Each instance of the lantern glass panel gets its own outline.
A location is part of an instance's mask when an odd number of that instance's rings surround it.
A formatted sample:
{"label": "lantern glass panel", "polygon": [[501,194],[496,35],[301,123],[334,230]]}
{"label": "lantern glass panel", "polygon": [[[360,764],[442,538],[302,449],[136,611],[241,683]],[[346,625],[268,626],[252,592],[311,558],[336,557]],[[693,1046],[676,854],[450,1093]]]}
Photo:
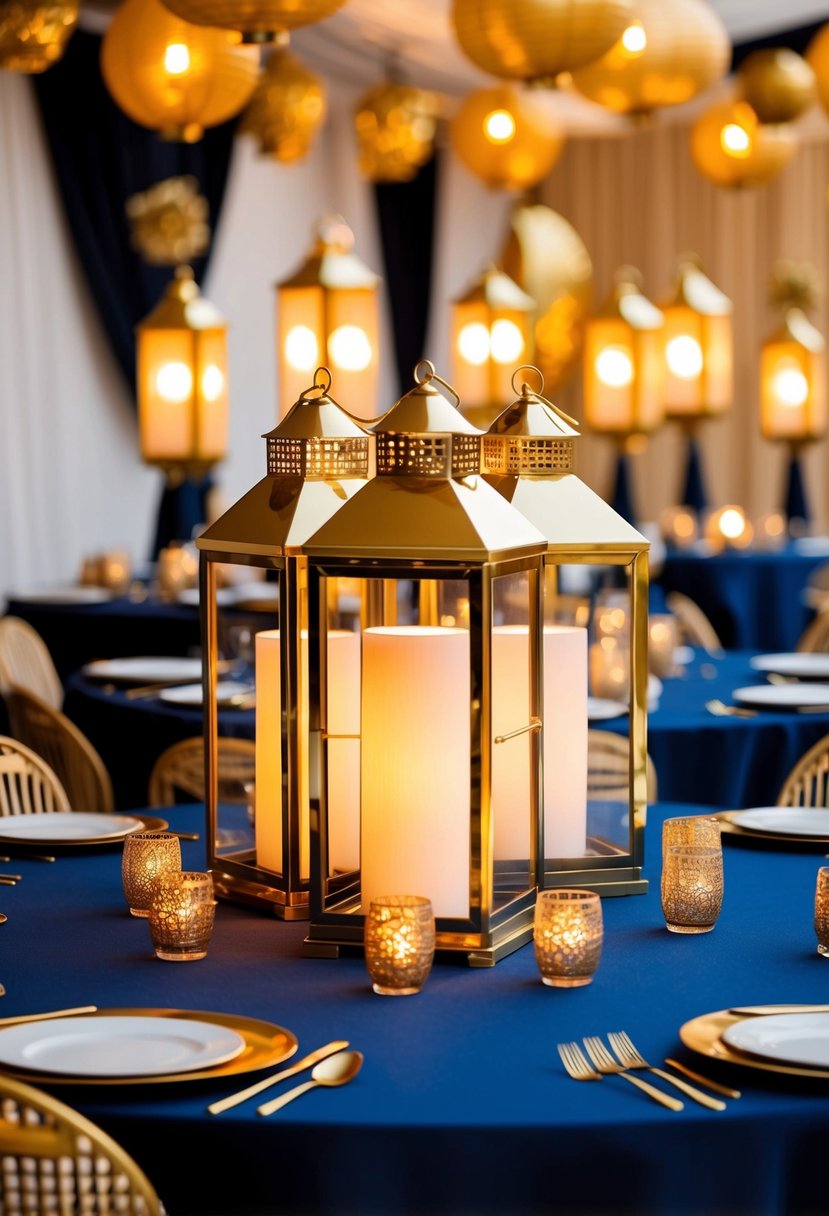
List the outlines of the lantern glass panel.
{"label": "lantern glass panel", "polygon": [[761,429],[765,438],[788,440],[795,442],[819,438],[825,430],[827,418],[825,379],[825,357],[823,353],[809,350],[794,341],[765,342],[761,355]]}
{"label": "lantern glass panel", "polygon": [[222,458],[227,448],[228,419],[227,354],[227,341],[226,332],[217,330],[206,330],[197,334],[196,387],[196,398],[198,405],[197,449],[195,454],[202,459],[217,460]]}
{"label": "lantern glass panel", "polygon": [[166,329],[148,329],[139,334],[138,353],[139,399],[141,403],[140,426],[142,456],[149,461],[185,459],[192,455],[194,444],[193,406],[194,394],[194,335],[186,330]]}

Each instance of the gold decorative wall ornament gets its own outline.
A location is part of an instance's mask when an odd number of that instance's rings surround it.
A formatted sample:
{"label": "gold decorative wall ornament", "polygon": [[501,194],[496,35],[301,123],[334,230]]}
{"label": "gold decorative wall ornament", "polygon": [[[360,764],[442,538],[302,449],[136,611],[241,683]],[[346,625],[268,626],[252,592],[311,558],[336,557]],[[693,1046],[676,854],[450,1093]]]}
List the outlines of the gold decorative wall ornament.
{"label": "gold decorative wall ornament", "polygon": [[285,164],[298,162],[308,154],[314,138],[324,121],[327,109],[326,93],[323,81],[296,57],[280,48],[270,56],[262,72],[254,94],[243,116],[240,129],[242,133],[251,135],[257,139],[260,153]]}
{"label": "gold decorative wall ornament", "polygon": [[42,73],[62,57],[67,43],[77,24],[79,9],[79,0],[64,0],[64,2],[38,3],[31,0],[6,0],[0,6],[0,69],[29,74]]}
{"label": "gold decorative wall ornament", "polygon": [[358,144],[358,161],[361,172],[368,180],[376,182],[409,181],[415,176],[419,168],[432,157],[440,104],[435,94],[422,89],[387,81],[370,89],[357,103],[354,121]]}
{"label": "gold decorative wall ornament", "polygon": [[511,191],[523,190],[541,181],[553,168],[563,149],[564,137],[556,123],[548,101],[542,97],[503,85],[477,90],[469,95],[462,104],[451,125],[452,147],[464,166],[491,187]]}
{"label": "gold decorative wall ornament", "polygon": [[168,178],[127,200],[126,211],[132,230],[132,243],[148,264],[173,266],[188,262],[205,253],[209,245],[210,235],[207,200],[198,193],[198,181],[190,176]]}
{"label": "gold decorative wall ornament", "polygon": [[797,135],[788,124],[765,125],[760,123],[755,112],[747,102],[739,100],[717,103],[703,113],[693,125],[690,137],[691,154],[698,171],[716,185],[734,188],[760,186],[771,180],[790,162],[798,147]]}
{"label": "gold decorative wall ornament", "polygon": [[788,47],[755,50],[742,63],[738,71],[738,86],[742,97],[753,109],[762,123],[776,124],[792,121],[812,105],[817,96],[817,84],[814,70],[804,58]]}
{"label": "gold decorative wall ornament", "polygon": [[191,23],[241,32],[245,43],[262,43],[275,41],[281,33],[323,20],[341,8],[345,0],[163,0],[167,7],[178,16]]}

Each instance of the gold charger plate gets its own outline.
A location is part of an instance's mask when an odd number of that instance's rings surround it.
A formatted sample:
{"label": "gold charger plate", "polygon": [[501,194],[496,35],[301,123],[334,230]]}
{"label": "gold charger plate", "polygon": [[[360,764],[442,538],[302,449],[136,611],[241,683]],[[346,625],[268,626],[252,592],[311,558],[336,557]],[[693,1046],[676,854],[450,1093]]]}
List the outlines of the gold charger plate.
{"label": "gold charger plate", "polygon": [[786,845],[795,848],[799,846],[815,846],[825,850],[829,842],[829,836],[817,836],[813,837],[788,835],[781,833],[763,832],[741,827],[730,818],[740,811],[723,811],[714,813],[710,817],[719,821],[722,834],[755,841]]}
{"label": "gold charger plate", "polygon": [[[61,840],[57,841],[41,840],[22,840],[14,837],[4,838],[0,827],[0,846],[17,851],[33,850],[41,852],[45,849],[60,851],[67,849],[98,847],[122,847],[126,838],[130,833],[120,836],[87,837],[80,840]],[[143,826],[135,831],[144,831],[163,832],[169,828],[169,823],[165,818],[129,812],[125,812],[125,816],[139,821]]]}
{"label": "gold charger plate", "polygon": [[8,1068],[9,1075],[38,1084],[98,1086],[159,1084],[205,1080],[216,1080],[272,1067],[291,1057],[297,1051],[298,1040],[292,1032],[271,1022],[240,1015],[176,1009],[145,1008],[105,1008],[87,1016],[91,1018],[106,1016],[137,1016],[177,1018],[204,1022],[234,1030],[244,1038],[245,1046],[240,1054],[222,1064],[198,1070],[160,1075],[129,1077],[90,1077],[27,1071]]}
{"label": "gold charger plate", "polygon": [[702,1015],[685,1023],[679,1030],[680,1039],[686,1047],[711,1059],[784,1075],[820,1079],[829,1079],[829,1070],[773,1063],[762,1058],[736,1052],[729,1048],[721,1039],[723,1032],[740,1021],[746,1020],[745,1016],[734,1015],[725,1010]]}

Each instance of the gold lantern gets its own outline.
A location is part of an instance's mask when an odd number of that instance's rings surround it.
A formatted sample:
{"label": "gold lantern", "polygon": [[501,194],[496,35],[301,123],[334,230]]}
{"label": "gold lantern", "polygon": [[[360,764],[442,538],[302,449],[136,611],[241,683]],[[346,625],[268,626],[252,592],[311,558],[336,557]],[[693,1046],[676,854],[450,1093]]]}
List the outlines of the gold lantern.
{"label": "gold lantern", "polygon": [[369,181],[380,182],[409,181],[432,156],[439,112],[437,95],[426,90],[388,81],[370,88],[358,101],[355,111],[355,128],[358,144],[358,161],[361,172]]}
{"label": "gold lantern", "polygon": [[514,191],[524,190],[542,180],[551,170],[561,154],[564,139],[543,97],[520,92],[506,85],[476,90],[464,100],[451,125],[452,148],[465,167],[492,188]]}
{"label": "gold lantern", "polygon": [[[578,435],[574,421],[542,396],[543,380],[536,368],[522,367],[515,374],[514,383],[521,395],[495,419],[483,441],[484,478],[546,536],[542,683],[544,887],[579,886],[610,895],[644,892],[647,888],[642,872],[646,802],[646,742],[648,542],[574,474],[574,450]],[[629,643],[621,658],[623,681],[630,693],[629,770],[600,797],[588,795],[587,768],[587,629],[555,625],[561,588],[568,571],[585,564],[626,585],[621,601],[626,609]],[[520,801],[524,793],[515,774],[501,772],[504,800]],[[524,679],[520,667],[511,663],[513,688]],[[515,646],[514,639],[498,637],[495,642]],[[499,653],[493,644],[493,664],[497,667]]]}
{"label": "gold lantern", "polygon": [[664,318],[665,380],[665,415],[685,421],[694,421],[724,412],[733,402],[733,335],[731,302],[704,273],[698,258],[693,253],[680,259],[675,293],[660,307]]}
{"label": "gold lantern", "polygon": [[202,137],[204,128],[220,123],[236,115],[250,101],[259,73],[259,51],[239,45],[239,34],[193,26],[173,15],[160,0],[123,0],[108,28],[102,43],[101,66],[106,86],[121,109],[137,123],[160,132],[163,138],[194,142]]}
{"label": "gold lantern", "polygon": [[164,0],[166,7],[184,20],[197,25],[215,27],[240,32],[245,43],[267,43],[278,39],[280,34],[325,19],[339,9],[346,0]]}
{"label": "gold lantern", "polygon": [[809,44],[806,51],[806,59],[814,73],[818,99],[824,111],[829,114],[829,22],[820,28]]}
{"label": "gold lantern", "polygon": [[705,0],[636,0],[634,17],[611,48],[604,55],[571,73],[575,87],[588,98],[617,113],[637,115],[686,102],[713,85],[727,72],[731,59],[731,43],[726,27],[719,16]]}
{"label": "gold lantern", "polygon": [[227,442],[228,405],[227,322],[209,301],[202,297],[189,266],[179,266],[160,303],[137,327],[137,386],[141,455],[145,462],[163,467],[171,484],[177,484],[185,477],[200,478],[225,455]]}
{"label": "gold lantern", "polygon": [[66,0],[62,2],[40,3],[33,0],[15,0],[0,5],[0,69],[29,74],[42,73],[60,59],[77,24],[79,9],[79,0]]}
{"label": "gold lantern", "polygon": [[270,156],[282,163],[294,163],[303,159],[308,153],[314,138],[326,116],[326,93],[322,80],[307,68],[294,56],[283,50],[278,50],[267,60],[252,98],[243,116],[240,130],[258,139],[260,154]]}
{"label": "gold lantern", "polygon": [[356,416],[366,419],[375,417],[378,377],[378,346],[379,328],[378,277],[355,256],[353,234],[341,217],[329,217],[320,223],[314,245],[298,271],[277,285],[277,342],[280,402],[294,402],[322,356],[337,377],[338,394]]}
{"label": "gold lantern", "polygon": [[[267,475],[196,540],[201,553],[200,599],[205,656],[205,735],[207,759],[208,866],[212,869],[217,895],[253,905],[287,920],[307,918],[309,881],[309,822],[319,799],[319,736],[309,719],[309,688],[307,568],[303,547],[307,539],[364,485],[369,471],[369,436],[329,395],[331,376],[323,367],[283,420],[267,436]],[[255,788],[253,792],[253,822],[239,821],[238,808],[220,802],[218,780],[217,636],[220,624],[216,602],[217,563],[265,568],[275,577],[279,608],[279,628],[262,629],[255,635]],[[360,728],[349,703],[353,670],[359,667],[359,635],[346,629],[332,629],[330,659],[331,695],[343,734]],[[353,745],[334,746],[330,763],[347,796],[354,769]],[[332,853],[337,866],[350,855],[351,839],[335,839]],[[332,581],[332,614],[346,611]]]}
{"label": "gold lantern", "polygon": [[616,42],[630,22],[634,9],[629,0],[512,0],[453,0],[451,16],[455,34],[462,50],[475,65],[491,75],[501,78],[552,83],[557,75],[596,60]]}
{"label": "gold lantern", "polygon": [[495,266],[488,266],[476,281],[452,303],[452,351],[453,380],[467,415],[486,424],[491,420],[494,408],[502,402],[508,391],[514,366],[532,352],[532,324],[535,302],[511,279]]}
{"label": "gold lantern", "polygon": [[[415,386],[375,424],[377,473],[303,546],[307,555],[312,670],[320,670],[317,703],[322,744],[319,813],[312,818],[311,923],[306,947],[311,954],[334,955],[344,946],[360,947],[371,897],[400,892],[429,898],[436,914],[436,949],[465,954],[473,965],[489,965],[531,939],[535,892],[539,881],[540,617],[543,535],[479,476],[481,435],[436,387],[444,384],[425,360],[415,370]],[[359,690],[358,729],[348,732],[331,694],[332,638],[329,582],[346,575],[359,586],[362,606],[359,665],[350,686]],[[514,746],[522,750],[525,797],[497,810],[493,806],[494,754]],[[514,625],[526,678],[523,698],[510,697],[510,670],[494,670],[491,659],[495,626]],[[332,768],[332,748],[355,738],[359,749],[352,799],[345,798],[342,776]],[[350,867],[338,866],[331,844],[343,835],[346,806],[352,807],[354,851]],[[496,858],[494,844],[496,814],[511,816],[516,852]],[[498,716],[507,696],[511,709],[507,722]]]}
{"label": "gold lantern", "polygon": [[775,124],[793,121],[813,103],[817,95],[815,73],[806,60],[788,47],[755,50],[741,64],[738,71],[738,82],[742,98],[752,107],[761,123]]}
{"label": "gold lantern", "polygon": [[690,144],[692,158],[700,173],[717,185],[725,187],[752,187],[764,184],[782,171],[795,154],[798,144],[796,133],[787,124],[765,125],[760,123],[755,112],[747,102],[739,100],[718,103],[706,110],[696,121],[691,129]]}

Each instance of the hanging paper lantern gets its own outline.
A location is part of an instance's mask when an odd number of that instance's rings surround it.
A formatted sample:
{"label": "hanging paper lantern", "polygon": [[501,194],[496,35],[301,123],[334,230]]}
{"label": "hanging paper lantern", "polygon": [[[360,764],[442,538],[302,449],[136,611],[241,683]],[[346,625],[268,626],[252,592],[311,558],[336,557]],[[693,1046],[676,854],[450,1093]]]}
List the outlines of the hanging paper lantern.
{"label": "hanging paper lantern", "polygon": [[815,73],[804,58],[788,48],[782,47],[755,51],[744,60],[738,71],[738,82],[742,98],[752,107],[761,122],[773,124],[793,121],[812,104],[816,96]]}
{"label": "hanging paper lantern", "polygon": [[727,72],[731,58],[731,43],[724,22],[704,0],[636,0],[635,15],[613,46],[600,58],[571,73],[575,87],[588,98],[615,112],[625,114],[644,114],[660,108],[684,103],[711,86]]}
{"label": "hanging paper lantern", "polygon": [[322,80],[302,64],[295,56],[280,50],[272,55],[265,66],[253,96],[243,116],[241,131],[258,139],[260,152],[286,164],[302,160],[308,153],[314,138],[326,115],[326,94]]}
{"label": "hanging paper lantern", "polygon": [[633,15],[631,0],[453,0],[452,21],[459,46],[471,61],[486,72],[499,78],[532,81],[553,81],[558,74],[584,65],[603,55],[620,37]]}
{"label": "hanging paper lantern", "polygon": [[168,9],[181,18],[193,24],[241,31],[244,42],[273,42],[280,33],[323,20],[339,9],[346,0],[164,0]]}
{"label": "hanging paper lantern", "polygon": [[67,42],[76,27],[79,8],[78,0],[67,0],[61,3],[35,3],[30,0],[16,0],[0,4],[0,69],[22,73],[33,74],[45,71],[62,57]]}
{"label": "hanging paper lantern", "polygon": [[373,87],[358,101],[355,113],[355,127],[358,143],[359,168],[368,180],[376,182],[409,181],[432,156],[438,116],[438,101],[436,95],[423,89],[398,84],[388,81]]}
{"label": "hanging paper lantern", "polygon": [[251,98],[259,73],[259,50],[240,46],[239,34],[193,26],[172,15],[160,0],[123,0],[107,31],[102,44],[101,64],[105,83],[118,105],[137,123],[159,131],[163,137],[193,142],[202,136],[204,128],[220,123],[237,114]]}
{"label": "hanging paper lantern", "polygon": [[770,180],[785,167],[795,154],[798,145],[797,136],[787,124],[762,125],[753,109],[744,101],[718,103],[700,115],[691,130],[691,154],[697,169],[714,184],[726,187],[760,186]]}
{"label": "hanging paper lantern", "polygon": [[818,100],[825,111],[829,114],[829,22],[819,30],[810,43],[806,51],[806,60],[815,73]]}
{"label": "hanging paper lantern", "polygon": [[516,91],[507,85],[477,90],[467,97],[452,123],[451,138],[454,150],[464,165],[490,187],[513,191],[522,190],[537,183],[549,173],[562,151],[564,139],[551,117],[549,108],[539,96]]}

